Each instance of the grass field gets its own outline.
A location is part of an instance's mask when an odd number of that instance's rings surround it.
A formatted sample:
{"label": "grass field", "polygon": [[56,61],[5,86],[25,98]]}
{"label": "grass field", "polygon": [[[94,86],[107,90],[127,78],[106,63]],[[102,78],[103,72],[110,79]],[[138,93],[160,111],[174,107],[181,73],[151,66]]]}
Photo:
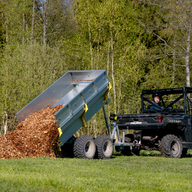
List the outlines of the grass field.
{"label": "grass field", "polygon": [[35,191],[83,191],[104,191],[102,192],[111,191],[157,191],[180,191],[192,191],[192,151],[188,151],[187,157],[179,159],[172,159],[163,157],[157,152],[141,152],[141,156],[123,156],[116,153],[114,154],[112,159],[99,160],[95,159],[91,160],[71,158],[59,158],[55,159],[43,158],[5,159],[0,159],[0,191],[5,192],[12,191],[16,192],[21,191],[28,191],[26,192]]}

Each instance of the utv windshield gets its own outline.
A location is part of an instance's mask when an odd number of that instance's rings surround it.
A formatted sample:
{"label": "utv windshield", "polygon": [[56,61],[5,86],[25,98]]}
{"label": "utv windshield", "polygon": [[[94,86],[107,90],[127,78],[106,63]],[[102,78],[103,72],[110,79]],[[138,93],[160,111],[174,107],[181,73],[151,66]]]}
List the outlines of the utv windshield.
{"label": "utv windshield", "polygon": [[187,113],[190,115],[192,115],[192,99],[191,101],[192,93],[192,88],[186,87],[182,88],[176,89],[169,89],[149,90],[143,90],[141,95],[142,107],[142,112],[149,112],[147,113],[160,112]]}

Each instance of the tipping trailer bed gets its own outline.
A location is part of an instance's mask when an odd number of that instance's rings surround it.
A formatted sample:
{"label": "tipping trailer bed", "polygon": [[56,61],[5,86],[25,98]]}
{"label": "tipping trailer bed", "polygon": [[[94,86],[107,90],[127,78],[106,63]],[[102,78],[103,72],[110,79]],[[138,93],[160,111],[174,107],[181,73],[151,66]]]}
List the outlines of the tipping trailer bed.
{"label": "tipping trailer bed", "polygon": [[60,104],[64,104],[63,108],[60,109],[55,115],[58,125],[62,129],[62,134],[59,140],[61,144],[60,147],[67,141],[97,112],[107,103],[107,94],[110,88],[110,85],[106,70],[93,70],[89,71],[69,71],[66,73],[49,87],[27,105],[16,114],[19,122],[23,121],[27,117],[33,113],[45,108],[55,106]]}

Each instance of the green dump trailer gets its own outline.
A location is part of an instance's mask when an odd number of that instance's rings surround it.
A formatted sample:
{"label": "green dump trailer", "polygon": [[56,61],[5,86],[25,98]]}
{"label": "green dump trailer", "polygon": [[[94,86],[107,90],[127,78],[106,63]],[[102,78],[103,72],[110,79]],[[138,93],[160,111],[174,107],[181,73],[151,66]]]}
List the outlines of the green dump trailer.
{"label": "green dump trailer", "polygon": [[[45,108],[49,107],[53,107],[60,104],[64,105],[55,115],[56,120],[60,131],[60,137],[59,139],[60,147],[65,154],[72,154],[79,158],[86,158],[90,159],[96,156],[99,158],[110,158],[113,153],[113,140],[110,136],[110,127],[108,123],[104,106],[110,101],[107,97],[109,91],[111,87],[108,76],[105,70],[91,70],[89,71],[69,71],[60,78],[38,96],[16,114],[19,122],[23,121],[27,117],[33,113]],[[98,112],[102,108],[103,108],[106,125],[108,129],[109,136],[102,135],[95,138],[85,135],[75,138],[74,135],[81,127],[86,125],[86,123],[94,114]]]}

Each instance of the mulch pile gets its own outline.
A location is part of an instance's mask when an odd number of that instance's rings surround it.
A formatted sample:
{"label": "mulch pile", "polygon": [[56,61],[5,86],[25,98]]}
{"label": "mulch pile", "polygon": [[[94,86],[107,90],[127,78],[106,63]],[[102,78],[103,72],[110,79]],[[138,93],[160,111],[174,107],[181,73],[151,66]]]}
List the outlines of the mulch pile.
{"label": "mulch pile", "polygon": [[54,114],[61,109],[64,105],[57,105],[59,106],[47,108],[40,111],[36,112],[29,116],[22,122],[20,123],[14,131],[6,134],[0,137],[0,158],[5,159],[13,158],[36,157],[40,157],[44,156],[52,158],[56,158],[56,152],[58,148],[57,143],[59,135],[57,123]]}
{"label": "mulch pile", "polygon": [[90,80],[72,80],[72,82],[92,82],[93,80],[94,79]]}

